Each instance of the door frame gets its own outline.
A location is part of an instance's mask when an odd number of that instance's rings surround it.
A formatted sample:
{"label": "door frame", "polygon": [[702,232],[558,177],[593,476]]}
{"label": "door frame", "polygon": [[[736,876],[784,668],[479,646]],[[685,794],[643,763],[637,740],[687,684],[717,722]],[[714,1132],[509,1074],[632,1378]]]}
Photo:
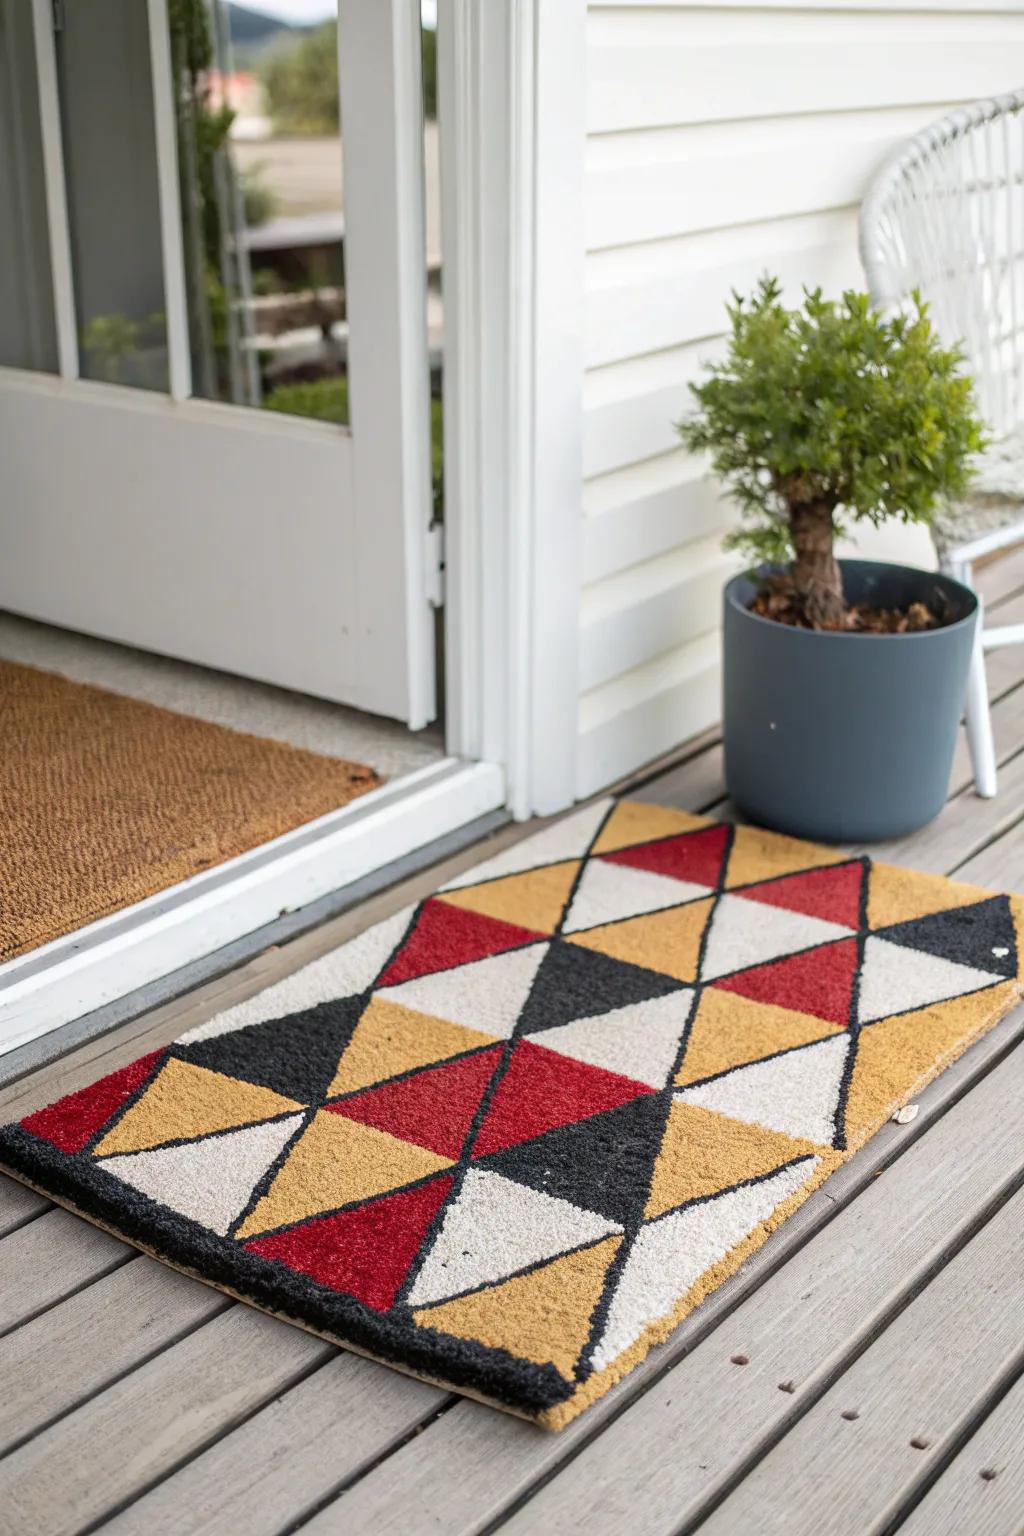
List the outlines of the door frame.
{"label": "door frame", "polygon": [[563,810],[575,800],[579,699],[579,635],[581,590],[582,446],[586,0],[439,0],[439,58],[445,318],[445,519],[446,527],[448,748],[461,755],[501,762],[508,773],[510,809],[517,819]]}
{"label": "door frame", "polygon": [[[71,1021],[94,1013],[89,1034],[109,1027],[103,1012],[114,1001],[253,931],[285,910],[303,906],[503,806],[517,820],[557,813],[574,803],[577,732],[582,430],[583,177],[586,0],[439,0],[439,68],[446,329],[444,357],[447,711],[447,758],[230,862],[0,967],[0,1055]],[[417,14],[419,0],[368,0],[392,16]]]}

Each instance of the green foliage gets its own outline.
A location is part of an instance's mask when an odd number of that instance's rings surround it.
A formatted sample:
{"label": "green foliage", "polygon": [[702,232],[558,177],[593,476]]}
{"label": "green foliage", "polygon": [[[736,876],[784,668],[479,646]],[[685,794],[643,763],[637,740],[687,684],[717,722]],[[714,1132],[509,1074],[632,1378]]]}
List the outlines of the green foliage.
{"label": "green foliage", "polygon": [[222,234],[220,212],[216,189],[216,164],[218,154],[225,150],[235,113],[229,108],[212,109],[202,82],[193,81],[191,86],[192,98],[191,119],[195,142],[196,170],[201,209],[203,247],[207,263],[218,271],[220,266]]}
{"label": "green foliage", "polygon": [[177,68],[186,71],[194,77],[211,67],[213,60],[213,51],[207,10],[203,0],[168,0],[168,19]]}
{"label": "green foliage", "polygon": [[349,418],[347,378],[339,377],[278,386],[264,398],[263,405],[267,410],[347,425]]}
{"label": "green foliage", "polygon": [[169,23],[177,116],[179,147],[191,144],[194,156],[194,187],[184,186],[182,202],[186,221],[196,217],[197,204],[203,255],[211,273],[219,273],[222,235],[216,191],[216,157],[226,146],[234,114],[230,108],[211,106],[207,74],[214,60],[209,14],[204,0],[169,0]]}
{"label": "green foliage", "polygon": [[215,355],[222,358],[226,355],[229,343],[229,311],[230,307],[228,293],[218,275],[210,266],[206,266],[203,273],[204,287],[204,294],[210,333],[210,341]]}
{"label": "green foliage", "polygon": [[437,115],[437,29],[423,27],[421,35],[422,85],[424,115],[429,119],[435,119]]}
{"label": "green foliage", "polygon": [[[278,386],[265,397],[263,403],[265,409],[293,415],[344,424],[349,422],[348,383],[346,378],[340,377]],[[437,399],[431,399],[431,444],[432,476],[435,507],[439,508],[443,481],[443,425],[442,402]]]}
{"label": "green foliage", "polygon": [[705,380],[691,386],[697,410],[677,428],[690,451],[710,453],[713,469],[740,506],[745,522],[727,541],[760,560],[786,562],[793,556],[789,515],[794,508],[813,505],[830,509],[836,536],[851,522],[929,521],[940,499],[963,491],[970,477],[969,457],[985,445],[984,429],[977,415],[971,381],[960,370],[962,352],[941,345],[919,296],[910,313],[885,320],[871,308],[868,296],[848,290],[837,303],[824,300],[820,290],[806,290],[802,309],[785,309],[778,280],[765,277],[751,298],[735,297],[728,309],[732,335],[724,361],[709,366]]}
{"label": "green foliage", "polygon": [[140,326],[121,312],[94,316],[81,331],[80,344],[87,361],[89,375],[107,382],[118,383],[122,376],[122,365],[126,358],[138,350]]}
{"label": "green foliage", "polygon": [[88,377],[110,383],[133,382],[127,367],[128,361],[147,349],[164,347],[166,343],[166,316],[161,312],[153,312],[142,321],[134,320],[120,312],[96,315],[82,328],[79,339]]}
{"label": "green foliage", "polygon": [[[328,22],[303,34],[295,41],[274,47],[262,60],[261,75],[270,117],[277,132],[290,135],[325,135],[337,133],[339,126],[337,37],[337,23]],[[437,37],[435,29],[423,28],[421,50],[424,110],[426,117],[435,118],[437,110]]]}
{"label": "green foliage", "polygon": [[261,73],[269,113],[277,133],[293,135],[321,135],[337,133],[339,125],[337,42],[337,22],[328,22],[305,33],[296,42],[274,48],[263,62]]}
{"label": "green foliage", "polygon": [[255,228],[267,222],[276,211],[278,200],[275,193],[265,180],[265,167],[261,164],[248,168],[240,177],[241,190],[245,225],[249,228]]}

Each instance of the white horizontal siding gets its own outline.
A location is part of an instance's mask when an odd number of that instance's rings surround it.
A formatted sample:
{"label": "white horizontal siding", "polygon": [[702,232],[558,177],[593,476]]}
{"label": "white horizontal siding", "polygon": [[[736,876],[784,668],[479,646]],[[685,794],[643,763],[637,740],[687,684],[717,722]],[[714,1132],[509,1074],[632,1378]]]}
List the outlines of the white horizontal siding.
{"label": "white horizontal siding", "polygon": [[677,450],[592,479],[585,484],[582,550],[583,582],[593,584],[626,568],[711,533],[722,533],[731,510],[700,463]]}
{"label": "white horizontal siding", "polygon": [[856,209],[851,207],[824,214],[788,218],[593,254],[588,257],[586,305],[586,362],[591,367],[677,347],[721,330],[724,320],[723,300],[733,290],[748,291],[767,267],[777,274],[795,298],[810,272],[825,286],[840,287],[861,281],[856,252]]}
{"label": "white horizontal siding", "polygon": [[713,628],[717,622],[722,582],[737,569],[736,558],[723,553],[720,536],[714,535],[632,566],[585,589],[581,611],[580,683],[587,691]]}
{"label": "white horizontal siding", "polygon": [[[732,289],[749,290],[766,269],[779,275],[793,300],[804,283],[835,291],[864,284],[856,252],[857,208],[871,176],[891,147],[956,103],[1024,85],[1024,0],[810,0],[782,6],[775,0],[590,0],[588,27],[588,135],[585,164],[587,250],[585,312],[583,548],[579,793],[589,793],[713,722],[719,709],[718,624],[721,585],[731,566],[718,541],[734,515],[700,464],[680,449],[674,424],[688,408],[689,384],[723,345],[724,305]],[[928,559],[928,544],[916,536],[865,539],[865,554]]]}
{"label": "white horizontal siding", "polygon": [[711,122],[939,102],[1013,88],[1017,83],[1014,54],[1024,45],[1024,15],[1011,13],[943,12],[842,12],[807,8],[779,10],[676,6],[660,8],[596,8],[591,15],[588,48],[588,124],[593,133],[667,125]]}
{"label": "white horizontal siding", "polygon": [[716,629],[585,694],[581,700],[577,786],[580,798],[589,795],[712,724],[718,718],[720,698],[719,635]]}
{"label": "white horizontal siding", "polygon": [[753,134],[748,120],[599,135],[589,139],[586,163],[586,226],[589,251],[688,235],[700,230],[723,229],[858,203],[866,180],[891,144],[913,132],[936,115],[935,105],[838,113],[814,117],[796,115],[761,121]]}
{"label": "white horizontal siding", "polygon": [[584,381],[584,419],[583,442],[584,472],[587,477],[602,474],[666,452],[678,441],[674,425],[687,408],[689,383],[700,377],[703,361],[721,350],[721,345],[695,341],[588,371]]}

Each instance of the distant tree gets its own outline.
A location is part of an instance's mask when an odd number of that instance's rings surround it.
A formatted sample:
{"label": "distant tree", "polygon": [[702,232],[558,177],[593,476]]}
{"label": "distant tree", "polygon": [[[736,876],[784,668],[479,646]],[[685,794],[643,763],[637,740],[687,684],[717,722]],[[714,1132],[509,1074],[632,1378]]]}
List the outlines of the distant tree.
{"label": "distant tree", "polygon": [[435,29],[423,27],[422,32],[422,80],[424,111],[426,118],[435,119],[437,115],[437,34]]}
{"label": "distant tree", "polygon": [[[262,61],[261,74],[269,114],[276,130],[287,135],[324,135],[337,133],[339,125],[337,44],[337,23],[329,22],[305,32],[294,43],[276,45]],[[437,110],[437,38],[435,30],[424,28],[422,34],[422,67],[424,110],[427,117],[435,119]]]}
{"label": "distant tree", "polygon": [[293,135],[323,135],[337,133],[339,125],[337,44],[337,22],[328,22],[305,33],[295,42],[274,48],[262,64],[261,75],[269,114],[278,133]]}

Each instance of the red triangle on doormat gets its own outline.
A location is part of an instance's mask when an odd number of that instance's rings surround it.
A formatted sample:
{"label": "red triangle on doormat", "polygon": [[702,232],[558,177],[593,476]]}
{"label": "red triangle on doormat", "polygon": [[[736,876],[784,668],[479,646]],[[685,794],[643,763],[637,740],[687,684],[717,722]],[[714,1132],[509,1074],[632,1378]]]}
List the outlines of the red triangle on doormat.
{"label": "red triangle on doormat", "polygon": [[328,1289],[347,1293],[377,1311],[388,1311],[419,1249],[425,1234],[452,1185],[451,1175],[447,1175],[331,1216],[313,1219],[291,1229],[247,1242],[244,1247],[264,1258],[277,1261]]}
{"label": "red triangle on doormat", "polygon": [[743,898],[783,908],[806,915],[856,928],[860,925],[861,897],[865,871],[862,860],[806,871],[741,889],[735,893]]}
{"label": "red triangle on doormat", "polygon": [[457,1160],[483,1094],[497,1064],[503,1047],[499,1045],[435,1066],[431,1066],[407,1076],[325,1105],[326,1109],[431,1150],[442,1156]]}
{"label": "red triangle on doormat", "polygon": [[67,1154],[80,1152],[146,1080],[164,1052],[155,1050],[85,1088],[70,1094],[22,1120],[21,1127]]}
{"label": "red triangle on doormat", "polygon": [[728,827],[713,826],[696,832],[686,833],[600,855],[604,861],[617,863],[685,881],[715,887],[719,880],[728,838]]}
{"label": "red triangle on doormat", "polygon": [[392,986],[419,976],[470,963],[523,945],[545,935],[466,909],[433,899],[426,901],[413,931],[377,983],[378,987]]}
{"label": "red triangle on doormat", "polygon": [[481,1157],[533,1138],[557,1126],[573,1123],[605,1110],[615,1108],[653,1090],[645,1083],[563,1056],[525,1040],[516,1045],[473,1146],[473,1157]]}
{"label": "red triangle on doormat", "polygon": [[752,1000],[813,1015],[842,1026],[848,1023],[853,983],[858,961],[858,942],[851,937],[742,971],[711,983],[715,989],[726,990]]}

